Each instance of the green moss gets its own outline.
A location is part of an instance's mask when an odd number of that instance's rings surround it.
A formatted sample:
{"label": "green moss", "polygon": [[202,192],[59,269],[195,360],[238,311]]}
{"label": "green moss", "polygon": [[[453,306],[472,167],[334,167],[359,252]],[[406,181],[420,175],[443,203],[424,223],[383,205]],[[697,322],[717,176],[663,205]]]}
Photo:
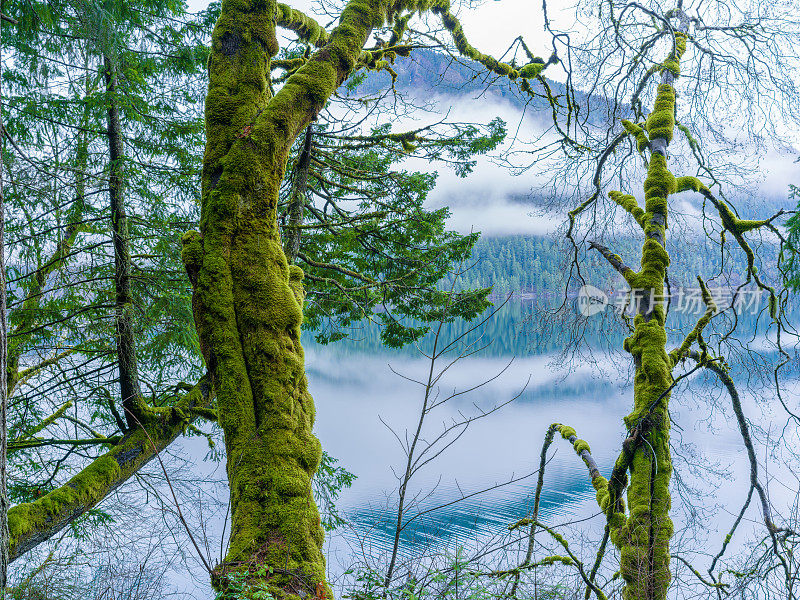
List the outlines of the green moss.
{"label": "green moss", "polygon": [[658,138],[666,139],[668,143],[672,140],[675,123],[674,111],[675,103],[675,94],[674,89],[671,85],[665,84],[659,84],[653,112],[648,116],[645,127],[651,140]]}
{"label": "green moss", "polygon": [[747,220],[739,219],[728,206],[724,200],[714,199],[714,203],[720,215],[723,227],[738,237],[745,233],[761,227],[769,223],[769,220]]}
{"label": "green moss", "polygon": [[117,480],[121,472],[119,464],[113,457],[108,455],[97,459],[63,486],[47,494],[34,502],[19,504],[9,511],[9,528],[12,547],[17,545],[21,537],[34,532],[46,529],[49,524],[57,520],[64,519],[74,508],[96,503]]}
{"label": "green moss", "polygon": [[676,193],[678,193],[689,190],[697,192],[707,191],[708,189],[697,177],[689,176],[683,176],[676,179]]}
{"label": "green moss", "polygon": [[526,65],[522,67],[519,71],[519,77],[526,79],[534,78],[539,76],[544,69],[546,65],[543,61],[538,62],[533,62]]}
{"label": "green moss", "polygon": [[[225,3],[213,37],[221,42],[212,48],[207,115],[208,141],[204,163],[201,223],[202,246],[193,234],[183,243],[186,261],[200,265],[197,281],[198,331],[213,360],[208,363],[218,391],[218,420],[225,434],[231,501],[232,524],[229,551],[215,578],[216,589],[225,591],[238,572],[250,591],[264,589],[277,598],[317,594],[317,585],[325,585],[325,564],[321,549],[324,534],[311,490],[311,479],[320,461],[321,445],[311,433],[316,411],[307,387],[300,335],[304,294],[302,269],[288,265],[278,233],[276,211],[279,188],[292,142],[353,67],[369,30],[384,21],[386,6],[360,0],[349,3],[326,46],[291,75],[275,97],[269,98],[269,87],[257,83],[268,78],[272,47],[249,43],[270,13],[307,29],[310,41],[319,33],[302,16],[267,2],[259,5],[260,15],[237,12],[233,4]],[[266,579],[258,573],[271,567],[275,574]]]}
{"label": "green moss", "polygon": [[196,231],[188,231],[182,237],[182,259],[184,264],[187,268],[198,269],[202,263],[203,252],[202,237],[200,233]]}
{"label": "green moss", "polygon": [[574,442],[573,446],[576,453],[579,455],[584,451],[591,453],[590,445],[585,440],[579,439]]}
{"label": "green moss", "polygon": [[608,194],[610,199],[627,211],[636,221],[640,226],[644,228],[647,222],[645,211],[640,208],[634,196],[622,193],[618,191],[612,191]]}
{"label": "green moss", "polygon": [[443,24],[450,33],[456,47],[461,55],[477,62],[496,74],[506,77],[512,80],[520,78],[529,79],[539,76],[547,65],[543,60],[539,59],[531,62],[518,70],[511,65],[500,61],[489,55],[482,53],[470,44],[458,19],[450,10],[451,6],[449,0],[434,0],[430,2],[417,2],[417,7],[420,11],[429,9],[435,14],[440,15]]}
{"label": "green moss", "polygon": [[[204,159],[201,222],[202,237],[190,233],[183,242],[187,270],[196,265],[195,304],[198,329],[218,395],[218,421],[225,434],[231,497],[232,527],[229,551],[216,579],[217,588],[224,587],[227,574],[238,572],[276,597],[315,594],[325,575],[320,520],[311,492],[311,478],[320,462],[321,448],[312,431],[315,415],[313,400],[308,392],[300,336],[303,298],[302,271],[288,266],[279,238],[276,212],[280,185],[293,141],[315,116],[361,58],[375,68],[390,68],[388,51],[363,56],[363,47],[373,29],[408,11],[433,9],[440,16],[462,54],[511,79],[521,76],[516,69],[472,48],[446,0],[418,1],[350,0],[324,46],[291,74],[273,98],[270,89],[270,64],[278,49],[275,40],[275,22],[293,28],[312,43],[320,43],[325,34],[303,14],[269,0],[224,0],[212,38],[206,111],[207,145]],[[297,577],[284,574],[259,583],[257,572],[264,565],[300,573],[309,590],[291,588]],[[403,18],[396,19],[395,33],[402,36]],[[544,66],[522,67],[531,76]]]}
{"label": "green moss", "polygon": [[557,564],[561,564],[571,566],[575,564],[572,558],[565,556],[555,555],[546,557],[539,562],[539,564],[544,566]]}
{"label": "green moss", "polygon": [[631,122],[623,119],[622,124],[627,132],[636,139],[637,149],[640,153],[649,147],[650,141],[645,131],[642,127]]}
{"label": "green moss", "polygon": [[657,153],[651,157],[644,185],[645,199],[658,202],[658,211],[654,205],[645,204],[647,212],[662,212],[665,207],[666,198],[671,194],[675,193],[677,189],[677,183],[675,178],[667,167],[666,158],[663,154]]}
{"label": "green moss", "polygon": [[677,122],[676,123],[676,128],[681,131],[689,144],[693,151],[697,152],[700,147],[699,143],[693,136],[689,129],[685,126]]}
{"label": "green moss", "polygon": [[567,440],[571,437],[576,436],[576,432],[574,428],[567,426],[562,425],[559,427],[559,431],[563,439]]}
{"label": "green moss", "polygon": [[292,30],[297,34],[300,40],[307,42],[312,45],[322,46],[329,40],[329,33],[313,19],[300,11],[280,2],[277,6],[276,22],[278,26]]}
{"label": "green moss", "polygon": [[687,44],[687,35],[681,32],[677,32],[675,35],[675,46],[673,52],[662,64],[660,69],[670,71],[676,78],[680,76],[680,59],[686,50]]}
{"label": "green moss", "polygon": [[54,422],[63,416],[66,411],[73,406],[73,401],[68,400],[52,414],[41,421],[30,430],[26,432],[22,439],[30,438],[34,436],[45,429]]}
{"label": "green moss", "polygon": [[[10,554],[13,559],[28,551],[41,541],[49,538],[103,500],[109,492],[133,475],[144,463],[169,444],[186,425],[178,420],[171,420],[172,410],[165,409],[152,412],[152,418],[145,420],[146,430],[140,429],[133,430],[120,439],[109,438],[107,442],[116,444],[104,455],[96,459],[63,485],[30,503],[23,503],[9,509],[9,526],[11,534]],[[178,401],[178,407],[184,411],[197,407],[206,407],[214,398],[208,382],[204,379]]]}

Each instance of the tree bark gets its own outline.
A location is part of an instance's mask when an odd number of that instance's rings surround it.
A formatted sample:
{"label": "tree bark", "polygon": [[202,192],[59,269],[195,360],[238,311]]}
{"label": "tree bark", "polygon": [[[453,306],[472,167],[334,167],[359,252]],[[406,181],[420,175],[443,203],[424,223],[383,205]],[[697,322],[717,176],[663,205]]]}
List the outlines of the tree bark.
{"label": "tree bark", "polygon": [[306,129],[303,147],[296,166],[290,199],[288,229],[288,239],[286,243],[287,260],[291,264],[295,263],[299,252],[302,235],[301,229],[307,193],[308,174],[311,160],[313,137],[313,126],[309,125]]}
{"label": "tree bark", "polygon": [[136,426],[137,421],[141,419],[143,402],[138,377],[138,370],[134,332],[134,306],[131,291],[131,261],[130,238],[124,200],[124,154],[119,112],[118,85],[116,67],[109,56],[104,56],[104,70],[108,107],[108,122],[107,133],[110,165],[109,176],[109,194],[115,266],[115,325],[120,391],[127,424],[129,428]]}

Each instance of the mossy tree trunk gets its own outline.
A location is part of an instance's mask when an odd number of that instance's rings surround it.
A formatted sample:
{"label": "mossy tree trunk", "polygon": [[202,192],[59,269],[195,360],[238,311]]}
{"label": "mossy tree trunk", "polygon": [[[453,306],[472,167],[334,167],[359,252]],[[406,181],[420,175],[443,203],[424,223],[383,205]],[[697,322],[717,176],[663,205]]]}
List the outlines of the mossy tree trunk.
{"label": "mossy tree trunk", "polygon": [[293,141],[306,128],[353,67],[373,27],[383,24],[391,7],[384,3],[355,0],[346,7],[328,43],[285,83],[273,98],[270,82],[270,63],[279,50],[275,32],[277,6],[274,0],[224,0],[213,34],[206,113],[207,146],[204,159],[201,232],[184,235],[184,260],[195,289],[194,306],[201,347],[217,393],[219,420],[225,436],[232,519],[229,552],[213,576],[216,589],[256,598],[263,589],[277,596],[330,597],[324,576],[323,531],[310,484],[321,457],[321,446],[312,433],[315,413],[312,398],[308,392],[300,336],[303,294],[301,269],[289,265],[281,243],[277,221],[278,192]]}
{"label": "mossy tree trunk", "polygon": [[[669,515],[671,504],[669,488],[672,470],[669,442],[670,427],[669,402],[673,381],[673,361],[667,350],[664,297],[665,281],[670,260],[666,247],[666,233],[668,221],[668,197],[676,192],[676,180],[667,165],[667,148],[672,139],[675,126],[675,92],[672,81],[679,75],[679,60],[686,47],[686,21],[682,18],[675,34],[675,50],[661,66],[661,78],[652,112],[641,127],[624,121],[625,128],[651,150],[644,184],[645,206],[643,211],[632,197],[613,192],[609,195],[633,216],[643,229],[644,237],[640,270],[636,273],[605,248],[596,246],[625,278],[636,296],[637,308],[632,335],[625,340],[625,350],[632,355],[635,367],[634,388],[634,409],[625,419],[633,453],[626,458],[630,479],[627,494],[629,514],[623,522],[612,520],[611,538],[621,551],[620,571],[625,583],[624,600],[665,600],[671,577],[669,543],[673,533],[673,525]],[[617,508],[606,505],[613,517]]]}
{"label": "mossy tree trunk", "polygon": [[[225,434],[232,520],[229,552],[213,576],[215,588],[226,591],[244,587],[237,597],[256,598],[265,590],[277,596],[331,596],[324,581],[323,532],[310,485],[321,455],[320,445],[312,433],[315,407],[307,389],[300,335],[303,295],[301,268],[289,264],[281,242],[277,220],[279,190],[293,142],[310,124],[361,57],[370,32],[403,12],[431,10],[442,17],[460,52],[511,78],[534,78],[545,65],[543,61],[521,71],[480,53],[467,43],[448,2],[367,0],[350,0],[341,12],[337,28],[327,37],[315,27],[305,33],[322,47],[273,95],[270,82],[271,60],[279,51],[275,29],[277,20],[287,19],[287,11],[273,0],[223,0],[220,15],[212,36],[206,116],[207,145],[204,159],[200,231],[185,234],[183,257],[194,288],[194,310],[202,351],[218,397],[219,422]],[[304,32],[311,20],[302,19]]]}
{"label": "mossy tree trunk", "polygon": [[[201,233],[184,236],[184,258],[195,288],[195,314],[204,355],[218,395],[219,422],[225,434],[232,520],[229,553],[214,574],[214,586],[219,590],[242,593],[252,598],[265,589],[279,597],[286,594],[319,596],[326,588],[322,553],[323,532],[311,489],[311,479],[321,458],[321,446],[312,433],[315,406],[307,389],[300,335],[303,295],[300,268],[289,266],[281,244],[277,222],[278,194],[292,140],[317,112],[327,94],[309,98],[308,86],[285,84],[282,110],[269,110],[281,101],[270,90],[270,61],[279,49],[275,35],[276,2],[255,0],[234,2],[226,0],[214,31],[209,69],[210,81],[206,107],[207,146],[204,159]],[[328,83],[329,93],[338,85],[337,78]],[[305,102],[296,98],[305,92]]]}

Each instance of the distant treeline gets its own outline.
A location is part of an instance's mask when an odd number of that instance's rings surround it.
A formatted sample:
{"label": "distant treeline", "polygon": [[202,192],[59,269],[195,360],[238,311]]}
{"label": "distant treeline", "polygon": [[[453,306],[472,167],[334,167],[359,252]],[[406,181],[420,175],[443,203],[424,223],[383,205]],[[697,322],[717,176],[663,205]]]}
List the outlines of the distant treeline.
{"label": "distant treeline", "polygon": [[[460,279],[464,287],[493,287],[493,298],[503,297],[510,293],[528,294],[540,299],[560,299],[563,293],[569,266],[569,248],[565,242],[550,237],[517,235],[505,237],[482,237],[474,247],[471,266]],[[720,251],[709,243],[701,244],[690,240],[670,245],[671,264],[669,274],[672,286],[696,287],[696,276],[700,274],[713,285],[738,284],[745,264],[743,254],[726,256],[725,277],[720,277],[722,261]],[[622,280],[593,252],[588,255],[595,265],[582,265],[582,271],[587,282],[600,287],[616,282],[623,287]],[[612,250],[618,253],[630,267],[636,269],[640,259],[640,243],[630,240],[618,242]],[[760,255],[765,264],[775,263],[775,250],[761,245]],[[766,273],[768,280],[774,279]]]}

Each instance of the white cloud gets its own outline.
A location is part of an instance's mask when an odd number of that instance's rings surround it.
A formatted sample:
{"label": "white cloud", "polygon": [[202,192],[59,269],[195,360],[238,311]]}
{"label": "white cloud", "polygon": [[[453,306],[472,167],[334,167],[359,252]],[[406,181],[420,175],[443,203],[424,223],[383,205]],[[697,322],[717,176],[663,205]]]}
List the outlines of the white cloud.
{"label": "white cloud", "polygon": [[531,215],[531,211],[534,207],[530,205],[515,202],[502,198],[495,198],[486,200],[476,200],[475,203],[467,204],[462,202],[452,206],[452,215],[448,222],[450,228],[463,233],[467,233],[471,231],[481,231],[484,237],[495,236],[520,235],[543,235],[554,232],[561,224],[561,220],[555,217],[550,219],[544,217]]}

